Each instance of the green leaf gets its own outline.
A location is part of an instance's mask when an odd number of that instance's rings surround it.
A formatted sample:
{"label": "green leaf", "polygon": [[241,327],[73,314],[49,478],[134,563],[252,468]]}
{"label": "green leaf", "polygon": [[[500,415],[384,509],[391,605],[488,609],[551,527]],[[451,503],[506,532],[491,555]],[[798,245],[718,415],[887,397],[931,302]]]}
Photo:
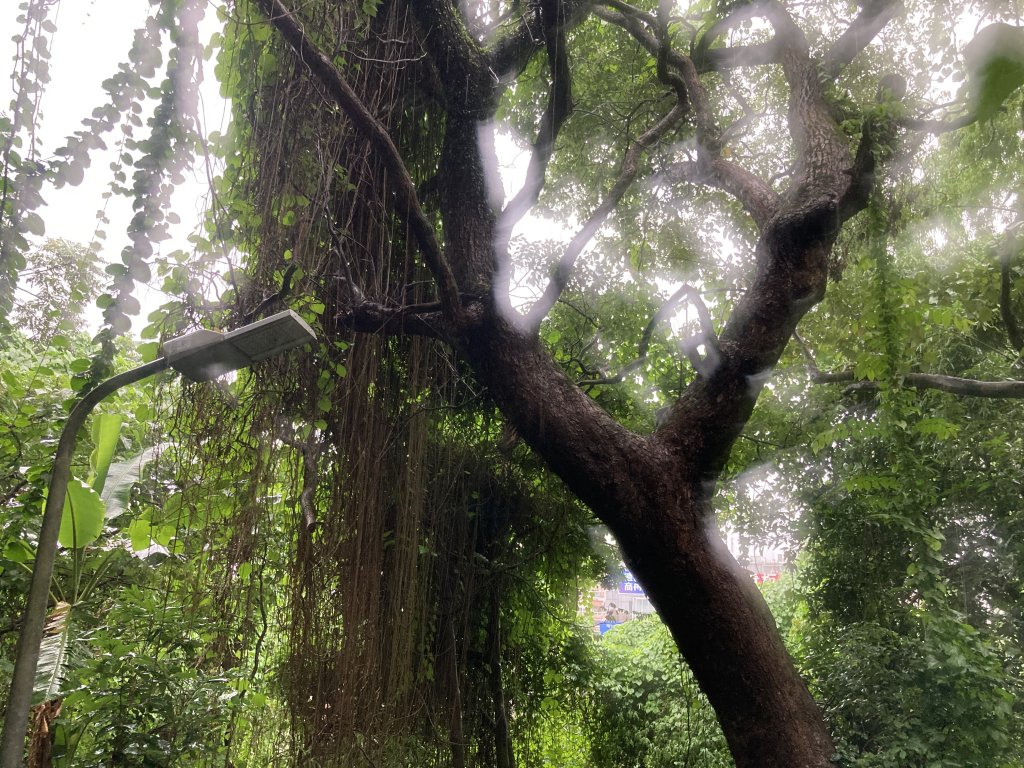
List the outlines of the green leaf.
{"label": "green leaf", "polygon": [[103,413],[94,418],[92,428],[92,435],[95,447],[90,457],[90,485],[98,494],[102,494],[107,476],[120,434],[123,418],[120,414]]}
{"label": "green leaf", "polygon": [[984,28],[965,46],[964,53],[967,70],[969,93],[969,106],[979,120],[987,120],[994,116],[1010,95],[1024,84],[1024,28],[1016,27],[1003,23],[995,23]]}
{"label": "green leaf", "polygon": [[34,696],[37,702],[49,701],[60,696],[60,687],[66,675],[71,645],[71,605],[65,602],[58,602],[49,615],[44,630],[44,636],[41,642],[34,687]]}
{"label": "green leaf", "polygon": [[914,431],[922,435],[933,436],[940,440],[946,440],[957,435],[960,429],[958,425],[945,419],[936,417],[929,417],[921,420],[914,427]]}
{"label": "green leaf", "polygon": [[45,234],[45,225],[42,218],[37,213],[29,213],[24,218],[22,224],[25,230],[29,233],[35,236],[40,237]]}
{"label": "green leaf", "polygon": [[127,531],[130,538],[132,548],[136,553],[149,547],[152,541],[149,522],[145,520],[134,520],[128,527]]}
{"label": "green leaf", "polygon": [[111,519],[119,516],[126,511],[131,488],[141,476],[142,468],[154,458],[156,452],[156,448],[150,448],[122,462],[112,463],[109,467],[107,478],[101,497],[106,509],[106,518]]}
{"label": "green leaf", "polygon": [[15,540],[8,543],[3,550],[3,557],[6,559],[16,563],[27,563],[32,561],[35,556],[35,549],[22,540]]}
{"label": "green leaf", "polygon": [[98,493],[91,487],[76,477],[72,477],[69,482],[61,522],[58,541],[65,548],[81,548],[95,541],[102,532],[104,521],[104,505]]}
{"label": "green leaf", "polygon": [[144,342],[146,343],[139,344],[137,348],[143,362],[150,362],[156,359],[159,351],[160,344],[157,342]]}

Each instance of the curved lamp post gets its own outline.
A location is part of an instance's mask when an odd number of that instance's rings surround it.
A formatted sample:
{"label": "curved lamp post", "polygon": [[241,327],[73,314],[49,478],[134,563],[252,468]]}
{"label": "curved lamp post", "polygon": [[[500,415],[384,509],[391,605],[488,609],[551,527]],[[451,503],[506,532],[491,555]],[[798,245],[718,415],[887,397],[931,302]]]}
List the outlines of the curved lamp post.
{"label": "curved lamp post", "polygon": [[1,768],[20,768],[23,760],[25,738],[36,670],[47,610],[49,590],[56,554],[61,518],[70,475],[72,457],[78,433],[92,409],[106,397],[121,388],[171,367],[192,381],[206,381],[279,354],[296,346],[316,340],[315,332],[293,311],[285,311],[225,334],[204,329],[164,342],[161,358],[105,380],[84,396],[73,408],[61,433],[53,465],[39,537],[29,593],[24,611],[4,721],[0,758]]}

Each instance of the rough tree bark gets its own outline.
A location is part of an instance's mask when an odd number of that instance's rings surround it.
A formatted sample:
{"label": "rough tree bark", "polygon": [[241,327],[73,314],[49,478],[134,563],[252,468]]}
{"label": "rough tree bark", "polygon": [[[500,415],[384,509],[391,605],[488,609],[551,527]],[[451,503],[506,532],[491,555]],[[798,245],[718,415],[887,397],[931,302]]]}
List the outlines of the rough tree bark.
{"label": "rough tree bark", "polygon": [[[486,48],[470,36],[453,0],[410,0],[426,50],[445,85],[445,136],[438,171],[443,242],[428,226],[393,143],[351,97],[336,67],[305,38],[298,23],[281,0],[258,0],[263,11],[377,151],[387,153],[396,178],[395,212],[406,221],[438,283],[438,305],[394,310],[370,305],[352,307],[340,321],[351,329],[380,332],[419,332],[446,339],[464,356],[516,431],[615,534],[628,565],[658,610],[716,712],[738,767],[819,768],[830,764],[833,747],[822,716],[791,661],[759,591],[729,553],[717,532],[711,502],[716,482],[764,384],[803,315],[825,295],[828,256],[841,224],[864,206],[872,181],[877,150],[866,131],[855,154],[830,115],[821,87],[823,72],[835,76],[895,12],[895,2],[870,2],[820,65],[809,56],[807,41],[782,4],[770,0],[749,11],[769,19],[775,36],[757,63],[780,63],[789,92],[789,127],[796,154],[795,172],[783,193],[722,157],[715,122],[698,74],[709,60],[733,66],[721,48],[698,64],[671,47],[664,22],[617,0],[594,12],[627,32],[657,60],[659,77],[673,89],[695,128],[699,147],[696,162],[675,169],[683,177],[728,191],[745,207],[760,231],[751,283],[719,336],[705,327],[705,358],[692,358],[699,373],[654,435],[637,435],[617,423],[561,371],[538,339],[536,325],[512,313],[503,286],[509,218],[522,213],[501,209],[488,188],[487,174],[494,159],[479,138],[496,111],[504,79],[547,49],[553,90],[535,149],[535,169],[542,175],[567,104],[566,30],[592,10],[587,4],[568,0],[539,0],[519,22]],[[533,190],[516,199],[537,199]]]}

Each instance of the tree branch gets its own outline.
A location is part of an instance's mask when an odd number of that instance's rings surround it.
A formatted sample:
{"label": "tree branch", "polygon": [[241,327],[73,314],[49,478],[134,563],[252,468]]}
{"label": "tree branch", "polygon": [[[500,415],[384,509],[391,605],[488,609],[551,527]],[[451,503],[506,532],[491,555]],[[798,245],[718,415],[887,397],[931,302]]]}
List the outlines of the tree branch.
{"label": "tree branch", "polygon": [[937,135],[955,131],[972,124],[978,120],[975,114],[968,114],[960,117],[948,120],[935,119],[931,120],[919,118],[903,118],[898,120],[900,126],[910,130]]}
{"label": "tree branch", "polygon": [[859,14],[832,46],[822,59],[820,67],[825,78],[834,80],[839,74],[878,34],[891,20],[903,13],[905,9],[901,0],[869,0],[863,4]]}
{"label": "tree branch", "polygon": [[747,45],[722,48],[708,48],[695,51],[693,61],[697,70],[700,74],[749,66],[778,63],[780,59],[781,46],[773,39],[764,43],[746,46]]}
{"label": "tree branch", "polygon": [[754,220],[759,229],[763,229],[779,209],[781,198],[765,181],[738,165],[720,157],[714,157],[696,161],[677,162],[668,167],[665,172],[666,177],[673,181],[681,181],[715,187],[733,196]]}
{"label": "tree branch", "polygon": [[877,168],[880,162],[892,156],[895,151],[898,124],[894,116],[894,110],[884,108],[888,103],[890,107],[902,99],[906,91],[906,81],[900,76],[892,74],[884,76],[879,84],[877,99],[878,108],[870,111],[864,116],[859,144],[850,174],[852,182],[840,205],[840,216],[844,221],[863,209],[868,203],[871,193],[875,186]]}
{"label": "tree branch", "polygon": [[555,141],[561,128],[572,111],[571,80],[566,39],[560,0],[546,0],[540,5],[543,24],[543,31],[551,78],[547,105],[539,125],[523,187],[503,210],[496,228],[506,244],[515,226],[537,201],[546,181],[546,170],[554,149]]}
{"label": "tree branch", "polygon": [[[533,13],[524,13],[519,16],[519,21],[514,29],[499,35],[486,51],[490,69],[498,79],[504,82],[510,77],[524,68],[535,53],[544,47],[545,41],[543,20]],[[590,12],[591,4],[590,0],[561,0],[563,27],[566,30],[573,28],[584,20]]]}
{"label": "tree branch", "polygon": [[[848,169],[848,146],[840,137],[823,96],[817,70],[810,57],[806,36],[783,6],[778,0],[767,0],[762,7],[765,15],[773,27],[782,52],[781,61],[784,76],[790,92],[788,116],[789,128],[796,150],[797,160],[794,189],[807,186],[810,192],[822,182],[814,177],[822,170],[834,174],[837,166]],[[811,157],[812,147],[820,157]],[[834,184],[822,185],[834,190]]]}
{"label": "tree branch", "polygon": [[695,66],[700,73],[747,66],[780,63],[782,48],[778,40],[774,38],[764,43],[753,45],[746,45],[712,49],[710,45],[730,28],[745,20],[765,15],[765,11],[759,3],[748,2],[738,5],[725,17],[713,24],[709,30],[695,41],[691,55]]}
{"label": "tree branch", "polygon": [[[682,164],[672,167],[684,178],[717,187],[733,195],[753,217],[759,228],[763,228],[777,211],[781,199],[767,183],[739,166],[720,157],[720,137],[706,92],[699,80],[698,73],[691,59],[668,47],[647,30],[641,22],[642,12],[626,15],[597,8],[594,13],[609,22],[621,27],[632,36],[656,59],[664,61],[666,67],[671,66],[683,81],[696,117],[698,148],[698,162],[692,165]],[[619,7],[626,5],[618,0],[609,0],[609,4]],[[655,24],[653,17],[649,23]]]}
{"label": "tree branch", "polygon": [[461,311],[455,279],[443,255],[432,225],[427,219],[416,195],[415,186],[397,148],[383,125],[373,116],[348,84],[332,61],[311,41],[281,0],[257,0],[260,8],[302,61],[317,78],[329,94],[378,153],[389,174],[398,213],[406,221],[437,284],[444,314],[447,319],[454,320]]}
{"label": "tree branch", "polygon": [[606,386],[617,384],[622,382],[630,374],[637,370],[643,363],[647,357],[639,357],[626,365],[614,375],[588,379],[584,379],[577,381],[577,386],[581,387]]}
{"label": "tree branch", "polygon": [[342,328],[361,333],[393,335],[418,335],[437,339],[451,344],[447,323],[442,311],[442,306],[440,302],[418,305],[411,305],[399,307],[390,307],[374,302],[364,301],[334,316],[336,323]]}
{"label": "tree branch", "polygon": [[[658,29],[658,22],[650,16],[647,22],[640,20],[647,15],[634,9],[635,13],[619,13],[598,7],[593,12],[604,20],[621,28],[633,37],[658,62],[660,58],[664,63],[664,69],[670,66],[676,71],[684,83],[689,102],[693,109],[698,143],[704,150],[717,154],[719,137],[709,99],[691,59],[669,46],[664,38],[660,39],[646,28],[648,23],[653,29]],[[617,0],[613,4],[616,8],[627,5]],[[669,85],[676,86],[671,80],[662,79]]]}
{"label": "tree branch", "polygon": [[[617,373],[611,376],[582,380],[577,382],[578,386],[608,385],[622,382],[627,375],[638,369],[647,358],[651,339],[656,328],[669,317],[684,299],[688,299],[695,306],[702,331],[682,344],[684,353],[698,372],[705,368],[708,361],[716,359],[718,354],[717,347],[718,343],[711,315],[697,290],[689,284],[684,284],[667,299],[649,321],[641,335],[638,345],[638,357],[626,365]],[[702,359],[696,349],[703,344],[707,350],[706,356]]]}
{"label": "tree branch", "polygon": [[[960,396],[1000,399],[1017,399],[1024,398],[1024,381],[1017,380],[995,381],[987,381],[944,375],[912,372],[904,374],[898,378],[902,386],[925,390],[936,390]],[[856,379],[852,371],[812,373],[811,382],[818,384],[832,384],[843,383],[850,384],[849,391],[875,391],[881,388],[880,382]]]}
{"label": "tree branch", "polygon": [[615,209],[638,174],[640,154],[660,139],[684,117],[686,111],[682,105],[677,104],[652,127],[638,138],[626,152],[618,179],[600,204],[592,213],[579,232],[575,235],[563,254],[543,294],[528,311],[525,320],[527,327],[535,332],[543,319],[555,304],[571,278],[576,260],[607,218]]}
{"label": "tree branch", "polygon": [[[698,374],[705,375],[717,365],[721,355],[716,334],[711,316],[698,291],[689,284],[685,284],[675,292],[665,306],[676,303],[687,297],[695,307],[701,328],[701,332],[690,337],[682,342],[681,348],[691,365]],[[705,346],[705,352],[703,356],[699,352],[699,346]]]}

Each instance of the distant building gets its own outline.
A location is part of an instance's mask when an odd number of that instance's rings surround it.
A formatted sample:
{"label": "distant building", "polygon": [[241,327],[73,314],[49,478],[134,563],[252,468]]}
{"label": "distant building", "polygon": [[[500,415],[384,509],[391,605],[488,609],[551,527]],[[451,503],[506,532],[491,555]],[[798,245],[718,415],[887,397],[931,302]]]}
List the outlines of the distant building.
{"label": "distant building", "polygon": [[610,588],[598,587],[591,591],[591,615],[594,621],[594,629],[596,633],[603,634],[613,626],[640,616],[652,614],[655,610],[639,585],[629,571],[624,569],[624,579]]}
{"label": "distant building", "polygon": [[783,550],[777,547],[751,546],[735,532],[726,530],[725,537],[727,547],[736,558],[740,565],[748,571],[755,582],[759,584],[778,581],[785,567]]}
{"label": "distant building", "polygon": [[[593,619],[594,633],[602,635],[612,627],[638,617],[655,613],[655,609],[632,574],[624,567],[623,580],[610,587],[599,586],[591,590],[590,609],[589,614]],[[778,581],[784,569],[782,551],[778,549],[741,547],[736,535],[728,535],[726,539],[731,552],[736,556],[741,566],[747,570],[753,580],[758,584]],[[580,612],[585,613],[585,606],[581,603]]]}

